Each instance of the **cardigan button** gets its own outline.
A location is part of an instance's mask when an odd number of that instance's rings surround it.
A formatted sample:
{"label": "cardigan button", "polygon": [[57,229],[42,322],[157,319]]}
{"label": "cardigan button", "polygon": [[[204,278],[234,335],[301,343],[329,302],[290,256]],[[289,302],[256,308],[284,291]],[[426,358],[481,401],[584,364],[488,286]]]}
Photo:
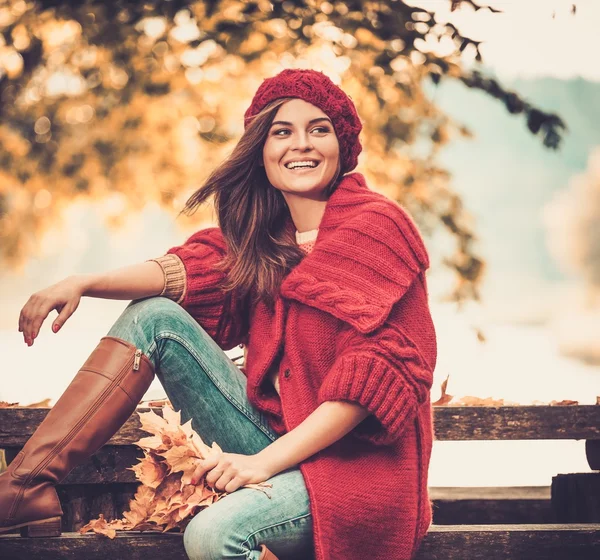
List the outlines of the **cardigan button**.
{"label": "cardigan button", "polygon": [[289,369],[285,369],[284,373],[284,377],[287,378],[291,377],[290,376],[290,371]]}

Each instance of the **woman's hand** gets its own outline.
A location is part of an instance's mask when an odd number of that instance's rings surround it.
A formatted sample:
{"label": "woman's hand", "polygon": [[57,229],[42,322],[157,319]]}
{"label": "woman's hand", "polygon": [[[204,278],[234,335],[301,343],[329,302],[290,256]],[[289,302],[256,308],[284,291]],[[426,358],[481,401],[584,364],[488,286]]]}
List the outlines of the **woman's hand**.
{"label": "woman's hand", "polygon": [[78,307],[85,288],[82,279],[77,276],[71,276],[51,286],[31,295],[21,311],[19,319],[19,331],[23,333],[25,343],[30,347],[39,333],[41,326],[52,309],[59,313],[53,324],[53,331],[57,332]]}
{"label": "woman's hand", "polygon": [[263,460],[256,455],[247,455],[223,452],[219,448],[217,453],[212,453],[198,465],[192,477],[192,484],[197,484],[201,477],[206,473],[206,484],[212,487],[230,493],[247,484],[255,484],[266,481],[274,475],[268,469]]}

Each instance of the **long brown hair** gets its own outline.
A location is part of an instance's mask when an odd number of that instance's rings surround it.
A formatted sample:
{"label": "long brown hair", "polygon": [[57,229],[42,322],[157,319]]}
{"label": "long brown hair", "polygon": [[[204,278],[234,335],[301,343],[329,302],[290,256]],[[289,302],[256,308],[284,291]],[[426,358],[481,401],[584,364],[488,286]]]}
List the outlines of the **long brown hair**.
{"label": "long brown hair", "polygon": [[[302,259],[305,255],[296,243],[294,232],[285,229],[286,219],[291,217],[288,206],[281,192],[269,183],[264,166],[260,166],[263,148],[276,113],[281,105],[294,98],[287,97],[274,100],[255,116],[248,126],[229,157],[215,169],[204,183],[187,201],[181,213],[191,215],[205,200],[214,194],[214,203],[218,218],[218,223],[229,249],[223,260],[218,263],[217,269],[227,273],[222,289],[227,292],[236,290],[239,297],[245,298],[254,293],[254,302],[263,299],[270,307],[274,305],[275,295],[283,279]],[[338,169],[326,191],[327,199],[332,194],[340,180],[341,168],[338,162]]]}

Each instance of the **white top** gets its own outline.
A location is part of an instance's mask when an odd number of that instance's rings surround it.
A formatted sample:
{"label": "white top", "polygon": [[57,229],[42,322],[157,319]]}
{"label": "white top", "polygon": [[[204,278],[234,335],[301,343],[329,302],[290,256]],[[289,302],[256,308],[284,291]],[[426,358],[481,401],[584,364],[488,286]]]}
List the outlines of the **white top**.
{"label": "white top", "polygon": [[319,228],[304,232],[300,232],[296,229],[296,240],[298,244],[300,244],[316,240],[318,234]]}

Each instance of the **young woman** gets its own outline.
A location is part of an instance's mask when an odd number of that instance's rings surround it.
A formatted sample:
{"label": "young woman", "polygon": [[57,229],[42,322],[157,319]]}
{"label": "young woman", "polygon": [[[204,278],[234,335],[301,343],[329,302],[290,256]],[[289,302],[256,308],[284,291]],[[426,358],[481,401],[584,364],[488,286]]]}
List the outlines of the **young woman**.
{"label": "young woman", "polygon": [[[61,510],[54,487],[69,471],[104,444],[131,415],[156,373],[173,405],[209,445],[215,440],[223,451],[199,465],[194,478],[206,475],[207,484],[231,494],[197,514],[184,531],[184,546],[190,560],[229,558],[251,559],[396,560],[412,558],[432,521],[426,480],[433,438],[430,396],[437,344],[429,310],[425,273],[430,262],[415,223],[397,203],[369,189],[360,173],[353,173],[360,150],[361,124],[351,99],[320,71],[288,69],[262,83],[245,114],[245,132],[232,154],[188,201],[185,209],[191,212],[213,193],[220,226],[204,229],[162,257],[101,275],[73,276],[32,296],[22,310],[18,328],[31,345],[48,313],[56,308],[55,332],[75,310],[82,296],[133,300],[95,349],[67,389],[0,479],[0,529],[22,528],[30,536],[59,534]],[[241,372],[222,351],[245,345],[246,359]],[[271,497],[243,485],[265,481],[272,483]]]}

